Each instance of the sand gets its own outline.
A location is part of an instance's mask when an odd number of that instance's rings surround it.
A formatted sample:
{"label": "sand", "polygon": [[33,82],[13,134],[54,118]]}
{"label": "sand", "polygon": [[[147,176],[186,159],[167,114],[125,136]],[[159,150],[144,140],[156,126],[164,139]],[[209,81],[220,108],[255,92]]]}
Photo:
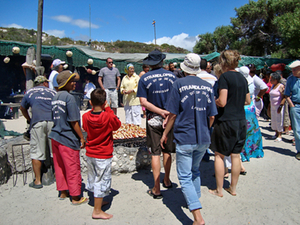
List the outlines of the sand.
{"label": "sand", "polygon": [[[111,204],[102,208],[108,213],[113,214],[113,218],[106,221],[96,221],[91,218],[93,208],[89,203],[78,206],[72,206],[69,199],[59,201],[55,183],[38,190],[29,188],[28,184],[32,179],[31,172],[27,173],[27,184],[23,185],[22,174],[19,174],[16,186],[14,186],[12,177],[6,184],[0,186],[0,207],[1,215],[0,224],[119,224],[192,224],[193,217],[187,208],[176,174],[176,166],[174,162],[171,171],[171,180],[175,184],[173,188],[168,190],[162,187],[163,199],[155,200],[145,192],[153,186],[152,171],[144,170],[112,177]],[[210,161],[201,163],[201,189],[202,195],[200,199],[203,208],[201,212],[207,225],[209,224],[299,224],[300,208],[299,204],[300,198],[300,181],[299,177],[300,169],[300,162],[295,157],[296,152],[295,148],[291,143],[292,135],[283,135],[283,141],[278,143],[268,139],[274,134],[269,127],[269,122],[259,120],[262,129],[265,158],[253,159],[243,164],[248,172],[246,176],[240,176],[237,189],[237,196],[234,197],[224,191],[222,198],[209,194],[208,189],[215,188],[213,156]],[[25,128],[25,119],[21,117],[16,120],[5,120],[6,129],[24,132]],[[117,114],[124,122],[124,112],[121,108]],[[83,174],[83,190],[86,182],[86,176]],[[224,187],[228,186],[229,182],[225,180]],[[89,196],[85,190],[82,195]],[[164,174],[163,168],[161,174],[161,180]]]}

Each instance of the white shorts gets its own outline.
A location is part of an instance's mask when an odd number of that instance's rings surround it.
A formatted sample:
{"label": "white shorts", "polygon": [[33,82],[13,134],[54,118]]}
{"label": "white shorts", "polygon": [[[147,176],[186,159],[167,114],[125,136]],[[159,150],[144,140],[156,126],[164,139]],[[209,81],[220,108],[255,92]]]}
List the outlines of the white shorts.
{"label": "white shorts", "polygon": [[106,94],[106,98],[107,102],[110,106],[112,108],[118,108],[118,93],[117,89],[105,89]]}
{"label": "white shorts", "polygon": [[42,121],[33,125],[33,126],[30,131],[30,149],[31,159],[35,159],[41,161],[46,160],[46,151],[50,150],[50,154],[52,158],[52,152],[51,139],[48,137],[50,133],[53,126],[53,122],[51,121]]}
{"label": "white shorts", "polygon": [[125,117],[127,125],[128,124],[141,125],[141,107],[140,105],[130,106],[126,106],[125,104],[124,108],[125,112]]}
{"label": "white shorts", "polygon": [[103,198],[108,195],[111,187],[111,170],[112,158],[106,159],[101,159],[89,157],[87,155],[87,163],[88,175],[86,189],[94,193],[94,197],[99,198]]}

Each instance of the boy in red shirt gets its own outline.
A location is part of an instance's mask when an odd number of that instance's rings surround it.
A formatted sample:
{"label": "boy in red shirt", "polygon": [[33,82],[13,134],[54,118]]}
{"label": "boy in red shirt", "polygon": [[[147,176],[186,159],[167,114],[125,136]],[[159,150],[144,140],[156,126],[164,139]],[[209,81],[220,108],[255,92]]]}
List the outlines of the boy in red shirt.
{"label": "boy in red shirt", "polygon": [[113,137],[112,132],[118,130],[121,125],[120,121],[108,105],[106,99],[106,91],[99,89],[95,89],[91,94],[90,104],[92,105],[93,109],[84,114],[82,118],[83,128],[87,133],[86,154],[87,158],[88,178],[86,187],[89,191],[94,192],[94,209],[92,215],[92,219],[110,219],[113,215],[105,213],[102,209],[103,198],[109,194],[111,183],[111,168],[113,148]]}

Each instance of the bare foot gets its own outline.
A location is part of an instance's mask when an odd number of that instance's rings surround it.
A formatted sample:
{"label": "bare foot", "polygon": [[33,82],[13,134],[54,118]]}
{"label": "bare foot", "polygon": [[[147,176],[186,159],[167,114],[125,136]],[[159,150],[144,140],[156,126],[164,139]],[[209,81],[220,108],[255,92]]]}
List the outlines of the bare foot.
{"label": "bare foot", "polygon": [[92,219],[101,219],[105,220],[109,219],[113,217],[113,215],[106,213],[103,211],[99,212],[100,213],[93,212],[92,217]]}
{"label": "bare foot", "polygon": [[61,191],[61,194],[59,198],[62,199],[66,199],[64,198],[70,197],[69,193],[66,191]]}
{"label": "bare foot", "polygon": [[194,220],[193,225],[205,225],[205,224],[204,220],[200,222],[199,221],[195,221]]}
{"label": "bare foot", "polygon": [[209,190],[209,194],[210,193],[219,197],[223,197],[223,194],[218,192],[216,189],[214,190]]}
{"label": "bare foot", "polygon": [[236,193],[233,193],[231,189],[231,187],[227,188],[224,188],[224,190],[225,190],[230,194],[233,196],[236,196]]}

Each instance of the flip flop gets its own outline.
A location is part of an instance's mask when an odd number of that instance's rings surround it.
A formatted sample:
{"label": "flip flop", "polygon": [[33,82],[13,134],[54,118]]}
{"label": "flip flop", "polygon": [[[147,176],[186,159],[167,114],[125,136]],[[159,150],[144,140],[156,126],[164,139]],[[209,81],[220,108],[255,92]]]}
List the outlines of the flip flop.
{"label": "flip flop", "polygon": [[172,182],[170,180],[171,184],[168,186],[167,187],[164,183],[164,182],[163,180],[162,185],[163,187],[168,189],[173,187]]}
{"label": "flip flop", "polygon": [[240,175],[246,175],[247,173],[247,171],[242,171],[241,170]]}
{"label": "flip flop", "polygon": [[43,185],[42,184],[36,185],[34,182],[34,181],[30,183],[29,186],[30,187],[37,189],[43,188]]}
{"label": "flip flop", "polygon": [[152,197],[154,198],[152,199],[162,199],[163,198],[162,194],[157,195],[152,192],[152,189],[149,189],[147,192],[147,194],[151,196]]}
{"label": "flip flop", "polygon": [[83,204],[88,202],[90,200],[88,198],[84,197],[78,202],[76,203],[70,202],[72,203],[70,204],[75,206]]}

